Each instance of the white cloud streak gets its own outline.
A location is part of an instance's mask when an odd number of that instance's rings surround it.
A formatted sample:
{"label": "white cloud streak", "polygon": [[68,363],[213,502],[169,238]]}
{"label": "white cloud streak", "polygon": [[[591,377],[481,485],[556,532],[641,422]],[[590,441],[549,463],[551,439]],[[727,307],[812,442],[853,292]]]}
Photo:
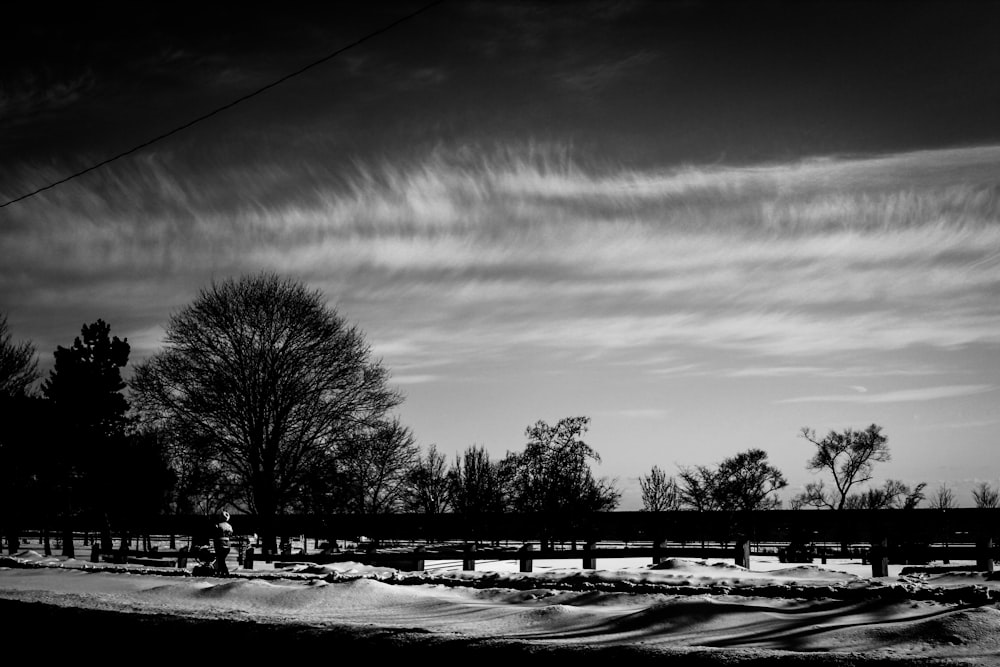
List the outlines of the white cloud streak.
{"label": "white cloud streak", "polygon": [[964,385],[942,386],[892,391],[880,393],[872,393],[807,396],[784,399],[775,402],[784,404],[793,403],[848,403],[873,404],[936,401],[982,394],[997,390],[995,385]]}
{"label": "white cloud streak", "polygon": [[482,355],[522,346],[569,350],[583,355],[671,346],[737,351],[746,355],[801,359],[795,363],[755,365],[742,373],[792,374],[824,355],[921,347],[947,349],[1000,344],[1000,232],[996,174],[1000,168],[1000,146],[854,159],[828,159],[745,168],[721,167],[645,171],[605,167],[581,167],[559,150],[513,150],[484,157],[472,151],[437,153],[413,165],[360,165],[348,185],[324,185],[322,178],[278,201],[261,202],[259,194],[296,181],[293,167],[245,169],[203,179],[185,176],[169,156],[154,156],[102,173],[95,188],[74,182],[8,210],[0,235],[0,252],[9,260],[0,271],[0,291],[22,304],[44,303],[47,294],[79,291],[84,302],[101,303],[131,285],[129,299],[141,304],[184,302],[193,284],[232,274],[267,269],[298,275],[321,289],[352,318],[384,340],[388,355],[404,363]]}

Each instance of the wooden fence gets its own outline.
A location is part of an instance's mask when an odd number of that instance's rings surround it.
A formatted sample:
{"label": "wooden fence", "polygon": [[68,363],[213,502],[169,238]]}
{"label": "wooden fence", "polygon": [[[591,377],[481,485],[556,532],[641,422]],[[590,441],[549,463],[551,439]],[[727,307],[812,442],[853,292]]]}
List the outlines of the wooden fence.
{"label": "wooden fence", "polygon": [[[477,559],[521,559],[523,569],[536,559],[578,558],[586,568],[598,558],[647,557],[653,562],[671,556],[732,557],[737,564],[748,565],[752,544],[763,543],[791,545],[829,544],[860,549],[872,564],[873,576],[886,576],[890,558],[897,562],[946,559],[975,559],[979,569],[991,571],[998,554],[993,545],[1000,541],[1000,509],[962,508],[945,510],[780,510],[745,512],[609,512],[569,515],[545,514],[477,514],[294,515],[278,517],[274,525],[278,535],[310,535],[330,542],[367,536],[370,549],[361,553],[280,555],[253,554],[258,558],[330,562],[358,556],[370,564],[420,564],[425,560],[460,560],[472,570]],[[210,519],[203,516],[160,516],[119,530],[131,534],[203,534]],[[258,534],[261,526],[255,517],[236,515],[230,520],[237,535]],[[402,541],[424,545],[405,553],[379,551],[381,545]],[[644,546],[611,549],[600,545],[611,542]],[[517,542],[521,547],[506,550],[494,548],[505,542]],[[449,543],[456,546],[428,550],[429,545]],[[555,544],[572,544],[578,549],[555,549]]]}

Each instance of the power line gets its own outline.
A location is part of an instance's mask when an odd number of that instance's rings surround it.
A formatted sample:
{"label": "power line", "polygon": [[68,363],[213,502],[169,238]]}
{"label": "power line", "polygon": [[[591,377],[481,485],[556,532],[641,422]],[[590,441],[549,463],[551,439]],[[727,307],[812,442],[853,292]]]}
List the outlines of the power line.
{"label": "power line", "polygon": [[0,204],[1,208],[28,198],[88,173],[145,148],[233,107],[317,66],[330,60],[338,55],[390,30],[396,26],[413,18],[437,5],[442,4],[446,0],[435,0],[421,8],[390,23],[348,44],[317,60],[258,89],[192,120],[118,154],[35,190]]}

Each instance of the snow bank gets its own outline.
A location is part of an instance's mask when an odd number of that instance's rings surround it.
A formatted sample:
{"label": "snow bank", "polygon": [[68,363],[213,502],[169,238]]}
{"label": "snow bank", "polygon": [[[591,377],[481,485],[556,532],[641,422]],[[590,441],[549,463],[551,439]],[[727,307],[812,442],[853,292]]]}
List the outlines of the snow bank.
{"label": "snow bank", "polygon": [[1000,664],[1000,582],[981,573],[915,573],[876,581],[847,572],[807,565],[753,571],[726,563],[674,558],[657,566],[612,570],[553,569],[538,573],[458,571],[411,573],[353,563],[263,571],[238,571],[226,579],[191,576],[187,570],[103,565],[39,557],[25,552],[15,558],[0,559],[0,603],[38,611],[25,603],[42,603],[45,609],[79,610],[204,623],[251,622],[260,629],[293,626],[321,636],[355,637],[375,632],[422,645],[432,640],[480,646],[483,641],[526,647],[525,651],[615,647],[662,655],[698,655],[704,665],[744,657],[807,660],[816,665],[819,653],[841,661],[830,664],[935,664],[935,660],[961,660],[963,664]]}

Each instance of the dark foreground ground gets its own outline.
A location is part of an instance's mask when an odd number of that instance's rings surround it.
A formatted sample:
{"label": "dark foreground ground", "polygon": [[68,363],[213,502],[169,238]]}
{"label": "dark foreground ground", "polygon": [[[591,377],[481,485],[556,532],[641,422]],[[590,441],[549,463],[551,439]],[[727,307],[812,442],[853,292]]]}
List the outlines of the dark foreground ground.
{"label": "dark foreground ground", "polygon": [[407,630],[269,623],[247,620],[208,620],[144,613],[133,614],[50,605],[42,603],[0,600],[0,619],[4,640],[0,665],[23,659],[62,661],[63,657],[77,663],[83,654],[105,664],[169,664],[181,666],[241,661],[248,667],[281,660],[280,664],[335,662],[356,664],[399,662],[400,667],[429,664],[452,665],[560,665],[607,667],[754,665],[919,666],[964,665],[962,661],[901,659],[822,653],[763,652],[715,649],[662,650],[642,646],[576,647],[551,647],[521,642],[442,637],[419,629]]}

